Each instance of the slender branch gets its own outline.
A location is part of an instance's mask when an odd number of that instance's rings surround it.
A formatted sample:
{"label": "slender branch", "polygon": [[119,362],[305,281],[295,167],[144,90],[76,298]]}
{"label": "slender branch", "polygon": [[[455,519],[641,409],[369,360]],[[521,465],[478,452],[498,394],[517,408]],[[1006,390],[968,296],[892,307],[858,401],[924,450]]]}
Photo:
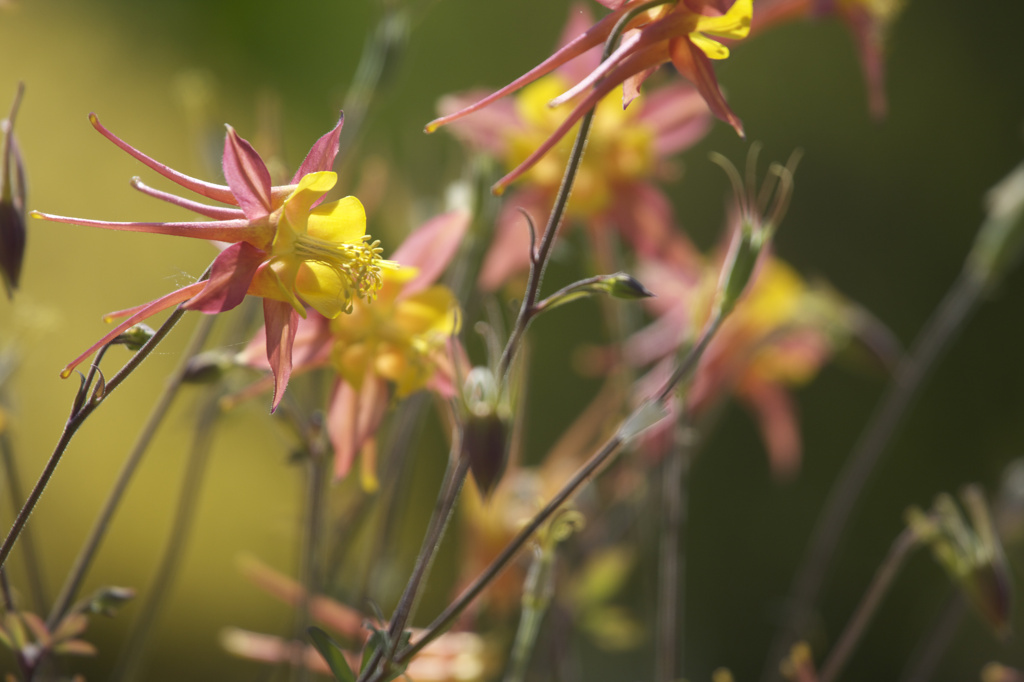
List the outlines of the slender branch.
{"label": "slender branch", "polygon": [[199,321],[187,346],[182,354],[179,364],[167,379],[163,390],[141,430],[91,531],[76,559],[47,618],[47,625],[52,629],[64,616],[74,600],[96,554],[122,498],[149,445],[168,411],[181,386],[190,361],[202,348],[211,331],[216,317],[204,315]]}
{"label": "slender branch", "polygon": [[817,522],[802,562],[793,581],[787,619],[773,641],[762,679],[776,678],[778,663],[792,642],[805,629],[812,606],[817,598],[843,532],[864,487],[903,418],[938,359],[953,340],[975,308],[985,290],[986,282],[966,268],[950,289],[919,335],[914,347],[899,365],[881,402],[875,411],[832,487],[824,509]]}
{"label": "slender branch", "polygon": [[[534,253],[531,243],[531,265],[526,291],[515,323],[499,363],[498,376],[505,377],[511,366],[526,331],[536,312],[536,305],[541,285],[552,247],[559,231],[578,170],[582,160],[595,109],[591,108],[582,118],[556,198],[538,248]],[[636,7],[623,15],[615,25],[605,43],[601,61],[607,59],[614,51],[627,24],[640,14],[656,6],[665,4],[670,0],[654,0]]]}
{"label": "slender branch", "polygon": [[663,463],[663,473],[660,517],[662,521],[659,545],[658,596],[657,620],[658,627],[655,645],[655,682],[672,682],[680,677],[676,670],[682,672],[681,662],[684,611],[681,604],[685,571],[685,560],[680,558],[681,539],[684,533],[687,515],[687,480],[694,445],[689,420],[684,418],[676,427],[675,442],[676,448],[667,454]]}
{"label": "slender branch", "polygon": [[[586,483],[590,481],[617,452],[626,441],[625,426],[635,422],[649,407],[651,402],[663,402],[695,368],[700,358],[725,318],[725,314],[720,314],[708,324],[697,343],[693,346],[654,400],[641,404],[624,420],[618,431],[584,464],[552,499],[529,521],[492,562],[426,629],[420,639],[401,650],[395,658],[396,663],[404,663],[448,629],[473,600],[499,575],[531,537],[567,501]],[[370,682],[379,682],[381,677],[379,672],[370,678]]]}
{"label": "slender branch", "polygon": [[219,407],[220,389],[215,385],[208,392],[200,407],[191,450],[180,490],[178,502],[170,533],[157,572],[149,589],[149,593],[141,609],[115,668],[109,679],[113,681],[140,679],[138,674],[149,636],[177,574],[192,527],[212,446],[216,422],[221,413]]}
{"label": "slender branch", "polygon": [[[26,575],[33,602],[38,610],[42,610],[48,602],[44,573],[41,560],[36,548],[31,528],[26,527],[22,533],[21,542],[21,551],[25,566]],[[19,509],[17,501],[24,498],[21,482],[13,447],[8,433],[4,432],[0,434],[0,454],[8,483],[8,489],[14,513],[17,514]]]}
{"label": "slender branch", "polygon": [[838,677],[863,634],[903,563],[913,549],[918,546],[919,538],[912,529],[906,527],[894,541],[887,556],[877,571],[872,582],[846,627],[821,668],[818,682],[832,682]]}
{"label": "slender branch", "polygon": [[[87,398],[82,405],[71,414],[59,439],[37,482],[18,514],[8,534],[0,547],[0,567],[3,566],[34,508],[57,467],[61,458],[76,432],[88,418],[124,380],[128,378],[164,339],[186,311],[183,307],[178,306],[148,342],[132,356],[111,380],[102,385],[102,390],[94,391],[91,397]],[[79,395],[76,393],[76,408]]]}

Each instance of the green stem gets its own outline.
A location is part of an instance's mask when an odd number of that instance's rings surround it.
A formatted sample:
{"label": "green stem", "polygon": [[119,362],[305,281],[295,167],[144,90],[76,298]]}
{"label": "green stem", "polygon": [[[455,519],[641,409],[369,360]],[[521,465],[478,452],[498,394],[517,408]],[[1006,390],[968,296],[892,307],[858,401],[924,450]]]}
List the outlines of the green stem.
{"label": "green stem", "polygon": [[838,677],[866,629],[906,558],[919,542],[918,537],[912,529],[907,528],[894,540],[888,554],[876,573],[871,584],[836,644],[823,664],[818,678],[819,682],[832,682]]}
{"label": "green stem", "polygon": [[122,650],[120,658],[109,680],[140,680],[139,673],[149,636],[166,599],[184,556],[184,550],[193,525],[215,431],[215,425],[220,414],[219,401],[221,394],[219,387],[213,386],[208,392],[200,407],[191,450],[180,490],[178,503],[166,546],[148,595],[135,621],[130,635]]}
{"label": "green stem", "polygon": [[106,382],[101,391],[93,392],[78,408],[79,394],[76,392],[76,407],[67,421],[64,429],[38,480],[17,515],[11,529],[0,547],[0,568],[4,565],[15,543],[22,532],[28,519],[76,432],[88,418],[125,379],[129,377],[163,340],[187,310],[179,305],[171,314],[150,340],[132,356],[110,381]]}
{"label": "green stem", "polygon": [[[48,602],[43,567],[36,548],[30,528],[26,527],[22,534],[21,541],[21,548],[28,583],[33,602],[38,610],[42,610]],[[0,453],[2,453],[3,465],[8,483],[8,489],[14,512],[18,512],[19,508],[16,501],[24,498],[19,473],[12,443],[8,433],[0,433]]]}
{"label": "green stem", "polygon": [[216,317],[204,315],[199,321],[177,367],[167,379],[163,390],[141,430],[91,531],[76,559],[47,618],[47,626],[52,629],[68,611],[77,594],[130,482],[155,434],[167,413],[182,384],[190,361],[202,348],[211,331]]}
{"label": "green stem", "polygon": [[802,562],[797,571],[792,585],[787,620],[773,642],[762,679],[776,678],[778,664],[791,644],[806,628],[812,606],[817,598],[843,532],[864,487],[902,420],[935,364],[974,310],[986,288],[986,282],[966,268],[953,285],[919,335],[914,347],[897,368],[884,397],[875,411],[832,487],[824,509],[817,522]]}
{"label": "green stem", "polygon": [[[616,454],[627,439],[623,432],[625,426],[633,423],[649,406],[649,402],[639,406],[624,420],[623,425],[573,476],[553,498],[530,520],[491,563],[425,630],[419,639],[398,653],[395,659],[396,663],[404,663],[448,629],[469,605],[507,566],[528,540],[555,513]],[[724,313],[712,320],[654,400],[662,403],[693,370],[725,318]],[[370,678],[370,682],[378,682],[382,678],[377,674]]]}

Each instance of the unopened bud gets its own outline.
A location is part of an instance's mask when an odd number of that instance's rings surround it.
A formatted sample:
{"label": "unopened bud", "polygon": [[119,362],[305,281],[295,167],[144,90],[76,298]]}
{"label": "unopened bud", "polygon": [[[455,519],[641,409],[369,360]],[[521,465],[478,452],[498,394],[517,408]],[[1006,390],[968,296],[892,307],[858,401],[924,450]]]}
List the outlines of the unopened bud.
{"label": "unopened bud", "polygon": [[597,276],[578,281],[556,292],[535,306],[537,311],[548,311],[570,302],[598,294],[606,295],[625,300],[635,300],[655,296],[637,280],[628,274],[620,272],[614,274]]}
{"label": "unopened bud", "polygon": [[128,328],[110,343],[124,345],[130,350],[134,352],[139,350],[155,335],[155,331],[147,325],[140,323]]}
{"label": "unopened bud", "polygon": [[19,283],[26,242],[26,228],[25,215],[26,193],[23,163],[13,132],[14,123],[24,86],[20,84],[9,117],[0,121],[0,195],[0,277],[3,281],[8,297],[12,297]]}
{"label": "unopened bud", "polygon": [[1024,244],[1024,164],[1021,164],[989,191],[986,197],[988,215],[981,227],[967,261],[966,267],[990,286],[998,282],[1017,258]]}
{"label": "unopened bud", "polygon": [[465,382],[463,393],[463,402],[465,410],[462,439],[462,454],[468,458],[471,473],[484,497],[489,496],[500,480],[507,464],[510,442],[510,418],[507,400],[502,399],[497,381],[491,371],[484,367],[475,367],[470,372]]}
{"label": "unopened bud", "polygon": [[212,383],[220,379],[226,371],[236,366],[234,356],[219,350],[213,350],[197,354],[188,360],[183,377],[184,383]]}
{"label": "unopened bud", "polygon": [[79,611],[114,616],[116,611],[136,596],[135,589],[113,586],[101,587],[93,593],[81,607]]}

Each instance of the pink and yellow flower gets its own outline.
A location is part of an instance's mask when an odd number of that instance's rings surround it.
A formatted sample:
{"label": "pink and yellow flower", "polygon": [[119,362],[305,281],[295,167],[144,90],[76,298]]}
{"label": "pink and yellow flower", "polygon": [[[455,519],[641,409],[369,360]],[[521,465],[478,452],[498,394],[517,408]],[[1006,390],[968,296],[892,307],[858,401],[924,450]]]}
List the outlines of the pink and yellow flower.
{"label": "pink and yellow flower", "polygon": [[[618,229],[640,254],[654,257],[678,245],[669,201],[652,180],[665,173],[666,157],[691,146],[705,135],[710,125],[710,113],[700,94],[688,84],[678,83],[652,91],[648,96],[624,110],[614,95],[608,95],[597,104],[586,153],[579,168],[567,210],[569,218],[584,223],[597,232]],[[597,50],[591,52],[526,86],[514,99],[503,99],[477,115],[452,123],[451,132],[467,144],[502,160],[506,168],[514,168],[559,127],[561,116],[546,103],[599,64]],[[482,289],[494,290],[514,274],[529,267],[529,236],[519,209],[535,217],[548,214],[559,188],[571,149],[571,140],[565,137],[548,154],[519,177],[520,190],[508,198],[498,218],[494,240],[486,256],[479,279]],[[590,23],[589,15],[580,8],[573,8],[562,41],[568,43]],[[455,111],[478,98],[475,92],[443,98],[440,104],[441,111]]]}
{"label": "pink and yellow flower", "polygon": [[[670,0],[663,5],[641,12],[630,20],[619,47],[573,86],[549,102],[554,107],[579,97],[577,104],[545,140],[514,169],[494,186],[498,193],[534,165],[567,134],[580,119],[618,85],[623,85],[623,106],[637,97],[641,83],[661,64],[671,62],[684,77],[694,84],[712,112],[743,135],[742,123],[727,104],[713,71],[711,60],[721,60],[729,57],[729,49],[715,38],[736,40],[746,37],[750,28],[753,0],[736,0],[724,11],[719,0]],[[427,124],[426,131],[431,132],[478,110],[548,74],[605,42],[620,19],[642,5],[647,0],[598,0],[613,11],[568,42],[542,63],[505,87],[477,101]]]}
{"label": "pink and yellow flower", "polygon": [[355,302],[372,300],[383,283],[383,273],[390,263],[381,259],[379,246],[365,234],[365,212],[354,196],[323,204],[323,196],[336,185],[337,175],[330,170],[338,150],[338,141],[343,120],[315,143],[288,185],[271,186],[270,172],[253,147],[229,126],[222,156],[226,187],[195,179],[159,163],[114,135],[90,115],[91,124],[106,138],[156,172],[200,196],[228,206],[215,206],[152,189],[135,178],[132,184],[139,191],[211,219],[206,221],[159,223],[90,220],[33,212],[34,217],[52,221],[114,229],[214,240],[230,244],[212,262],[207,280],[195,282],[149,303],[108,314],[105,319],[126,319],[63,369],[62,376],[68,377],[75,367],[128,328],[164,310],[180,304],[187,309],[212,314],[231,310],[249,294],[262,297],[266,324],[266,356],[275,376],[274,409],[278,405],[291,373],[293,344],[299,319],[307,316],[307,307],[330,319],[352,310]]}
{"label": "pink and yellow flower", "polygon": [[[454,395],[454,375],[449,344],[460,325],[459,306],[451,289],[435,283],[455,254],[469,224],[469,214],[455,210],[432,219],[410,235],[394,254],[394,261],[402,267],[383,270],[381,286],[372,305],[354,298],[350,314],[333,320],[314,314],[299,323],[295,340],[296,371],[331,366],[338,375],[328,409],[327,431],[335,453],[335,477],[340,478],[348,474],[358,453],[364,452],[363,485],[371,489],[377,485],[374,470],[375,436],[393,394],[400,399],[425,388],[447,397]],[[267,364],[261,351],[263,331],[238,357],[239,363],[265,369]]]}

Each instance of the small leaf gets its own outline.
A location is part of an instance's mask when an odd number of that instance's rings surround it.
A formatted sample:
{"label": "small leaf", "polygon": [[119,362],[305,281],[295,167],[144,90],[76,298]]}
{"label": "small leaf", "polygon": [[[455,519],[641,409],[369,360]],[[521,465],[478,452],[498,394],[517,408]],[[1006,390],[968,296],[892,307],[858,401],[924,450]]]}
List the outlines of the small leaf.
{"label": "small leaf", "polygon": [[327,663],[335,678],[341,682],[355,682],[356,677],[340,648],[323,630],[312,625],[307,631],[315,647]]}

